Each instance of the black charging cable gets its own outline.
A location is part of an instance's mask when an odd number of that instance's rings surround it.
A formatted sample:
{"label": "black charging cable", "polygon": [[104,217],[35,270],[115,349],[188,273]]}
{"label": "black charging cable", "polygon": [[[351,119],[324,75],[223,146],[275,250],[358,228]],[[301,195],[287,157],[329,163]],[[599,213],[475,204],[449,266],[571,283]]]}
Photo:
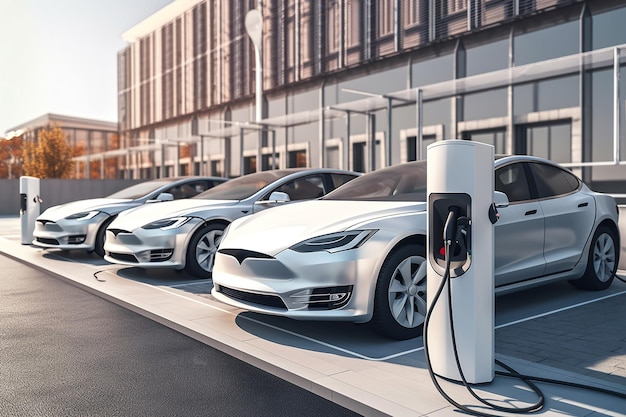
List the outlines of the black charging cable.
{"label": "black charging cable", "polygon": [[535,404],[525,407],[511,408],[490,403],[479,396],[465,378],[460,361],[455,335],[452,305],[450,270],[451,266],[451,255],[456,245],[458,207],[451,207],[444,227],[445,273],[425,317],[423,339],[426,362],[430,377],[439,393],[450,403],[460,410],[473,415],[484,417],[495,417],[496,415],[475,410],[466,405],[462,405],[449,396],[441,386],[437,378],[447,379],[435,373],[431,366],[428,345],[428,327],[434,308],[439,300],[446,285],[448,286],[448,312],[450,320],[450,328],[453,351],[457,368],[463,385],[477,401],[495,411],[518,414],[535,412],[541,410],[545,404],[545,398],[543,394],[533,381],[548,383],[593,391],[626,399],[626,394],[615,391],[593,386],[521,374],[497,359],[494,362],[508,372],[496,371],[496,375],[520,379],[525,382],[532,391],[536,393],[538,400]]}
{"label": "black charging cable", "polygon": [[[424,333],[423,338],[424,350],[427,366],[431,379],[437,390],[446,400],[454,406],[463,411],[473,415],[487,417],[494,417],[495,415],[474,410],[469,406],[460,404],[446,393],[437,379],[443,377],[435,373],[431,365],[428,344],[428,327],[434,308],[439,300],[446,285],[448,286],[448,302],[453,350],[457,367],[463,384],[470,394],[481,403],[496,411],[501,411],[513,413],[526,413],[540,410],[543,406],[545,402],[544,396],[536,385],[527,378],[520,378],[538,395],[539,399],[537,403],[527,407],[519,408],[503,407],[489,402],[480,397],[474,390],[471,385],[466,379],[463,373],[459,358],[454,329],[454,325],[452,313],[452,303],[450,283],[450,266],[451,258],[450,254],[454,247],[453,240],[446,239],[444,244],[446,261],[446,266],[443,278],[432,301],[431,306],[428,308],[424,323]],[[503,364],[498,364],[513,373],[513,369]],[[450,214],[445,224],[448,225],[450,218]],[[447,236],[444,232],[444,236],[450,237],[451,233]],[[454,221],[456,224],[456,217]]]}

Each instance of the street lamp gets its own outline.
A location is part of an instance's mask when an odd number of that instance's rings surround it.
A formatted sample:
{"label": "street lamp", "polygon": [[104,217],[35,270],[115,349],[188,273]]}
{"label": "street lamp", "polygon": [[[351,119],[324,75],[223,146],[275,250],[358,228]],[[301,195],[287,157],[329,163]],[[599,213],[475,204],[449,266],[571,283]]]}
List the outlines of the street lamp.
{"label": "street lamp", "polygon": [[255,77],[256,85],[256,122],[260,121],[262,118],[262,67],[262,28],[263,20],[261,12],[257,9],[252,9],[245,15],[245,28],[255,47],[256,79]]}

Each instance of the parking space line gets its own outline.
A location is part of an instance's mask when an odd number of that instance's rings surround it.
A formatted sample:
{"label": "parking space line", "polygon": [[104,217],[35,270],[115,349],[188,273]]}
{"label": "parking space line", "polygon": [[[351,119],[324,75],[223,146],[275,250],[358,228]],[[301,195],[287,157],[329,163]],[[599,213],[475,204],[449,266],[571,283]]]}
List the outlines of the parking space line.
{"label": "parking space line", "polygon": [[590,304],[617,296],[621,295],[626,294],[626,290],[616,293],[579,303],[546,312],[536,315],[530,316],[526,318],[495,326],[495,329],[498,329],[521,323],[553,314]]}
{"label": "parking space line", "polygon": [[[241,316],[241,318],[262,326],[320,345],[352,356],[358,358],[373,361],[385,361],[418,352],[424,349],[422,346],[412,349],[402,351],[383,357],[374,357],[361,354],[324,341],[307,336],[270,324],[245,316]],[[549,311],[536,315],[495,326],[495,330],[535,319],[597,302],[621,295],[626,294],[626,290],[620,292],[578,303],[565,307]],[[198,300],[170,290],[173,286],[157,286],[140,282],[139,283],[168,293],[184,299],[189,300],[210,308],[236,317],[239,313],[235,313],[203,301]]]}

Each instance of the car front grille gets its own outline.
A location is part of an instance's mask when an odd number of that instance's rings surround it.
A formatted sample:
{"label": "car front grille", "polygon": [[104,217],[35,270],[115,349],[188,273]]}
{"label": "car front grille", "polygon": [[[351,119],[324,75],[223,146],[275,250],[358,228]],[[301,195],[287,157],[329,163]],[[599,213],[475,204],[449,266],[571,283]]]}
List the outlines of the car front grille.
{"label": "car front grille", "polygon": [[51,245],[59,245],[59,241],[55,239],[49,238],[45,238],[37,237],[36,240],[41,243]]}
{"label": "car front grille", "polygon": [[288,310],[280,297],[271,295],[257,294],[234,289],[220,285],[216,285],[216,290],[230,298],[248,303],[270,307],[284,310]]}
{"label": "car front grille", "polygon": [[138,262],[135,256],[130,254],[126,254],[110,252],[107,255],[113,259],[120,260],[118,261],[129,263],[138,263]]}

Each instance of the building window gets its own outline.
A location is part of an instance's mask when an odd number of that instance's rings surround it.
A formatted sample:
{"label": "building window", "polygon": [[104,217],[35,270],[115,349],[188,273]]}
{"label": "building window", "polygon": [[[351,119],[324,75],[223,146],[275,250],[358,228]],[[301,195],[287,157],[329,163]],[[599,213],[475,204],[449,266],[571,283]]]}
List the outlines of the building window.
{"label": "building window", "polygon": [[593,17],[592,34],[593,42],[593,49],[599,49],[626,43],[626,31],[624,28],[623,24],[626,20],[626,7],[622,7],[622,8],[599,14]]}
{"label": "building window", "polygon": [[245,156],[244,159],[244,169],[243,171],[244,175],[256,172],[256,156]]}
{"label": "building window", "polygon": [[468,131],[462,133],[463,139],[483,143],[494,146],[494,154],[504,154],[505,152],[506,131],[502,129],[495,129],[497,130],[477,132],[476,131],[472,132]]}
{"label": "building window", "polygon": [[[407,158],[406,162],[415,161],[417,160],[417,136],[408,136],[406,142]],[[428,146],[436,141],[436,135],[422,135],[422,141],[421,154],[423,159],[426,159],[427,151]]]}
{"label": "building window", "polygon": [[326,149],[326,166],[331,168],[341,169],[340,152],[339,146],[328,146]]}
{"label": "building window", "polygon": [[277,153],[273,155],[274,154],[268,153],[270,154],[263,154],[262,157],[262,170],[271,170],[278,169],[280,166],[280,155]]}
{"label": "building window", "polygon": [[347,37],[346,42],[348,47],[353,47],[359,45],[361,40],[360,36],[361,22],[361,2],[356,0],[347,0],[347,28],[346,35]]}
{"label": "building window", "polygon": [[439,18],[445,18],[450,15],[460,12],[465,11],[467,7],[467,0],[439,0],[440,7],[439,8],[440,14]]}
{"label": "building window", "polygon": [[527,154],[535,156],[541,157],[561,163],[566,163],[571,162],[571,123],[559,124],[544,126],[527,126]]}
{"label": "building window", "polygon": [[404,27],[406,27],[418,24],[421,22],[420,5],[421,2],[417,1],[406,0],[402,2],[402,16]]}
{"label": "building window", "polygon": [[557,25],[533,32],[516,34],[514,38],[514,62],[516,66],[527,64],[578,53],[579,47],[579,21],[573,21],[566,23]]}
{"label": "building window", "polygon": [[212,160],[210,163],[211,170],[210,175],[218,176],[223,177],[225,176],[223,169],[223,166],[222,161],[218,160]]}
{"label": "building window", "polygon": [[339,2],[336,0],[332,0],[327,3],[326,18],[326,37],[327,43],[326,48],[329,53],[337,52],[339,48],[339,44],[341,29]]}
{"label": "building window", "polygon": [[394,29],[394,13],[393,0],[379,0],[376,2],[377,8],[377,15],[378,35],[381,36],[392,34]]}
{"label": "building window", "polygon": [[358,172],[362,172],[362,173],[366,172],[366,142],[358,142],[352,144],[352,170]]}
{"label": "building window", "polygon": [[307,167],[307,155],[306,150],[297,150],[293,151],[288,151],[288,168]]}

